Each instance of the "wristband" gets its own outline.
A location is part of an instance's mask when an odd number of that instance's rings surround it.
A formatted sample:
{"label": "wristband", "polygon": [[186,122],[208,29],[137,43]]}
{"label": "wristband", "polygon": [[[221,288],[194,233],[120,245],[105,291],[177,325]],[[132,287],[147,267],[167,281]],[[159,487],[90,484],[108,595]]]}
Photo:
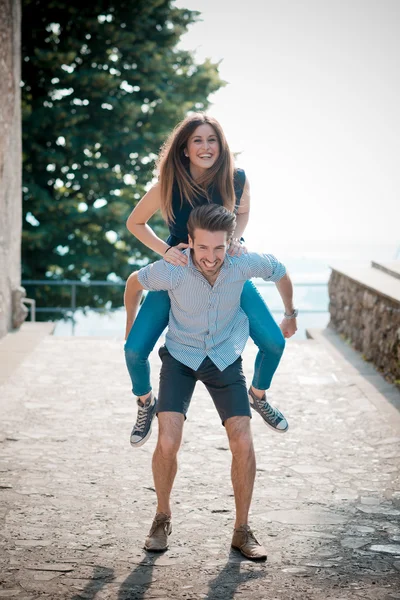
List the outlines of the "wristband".
{"label": "wristband", "polygon": [[165,250],[164,255],[173,247],[171,246],[170,246]]}

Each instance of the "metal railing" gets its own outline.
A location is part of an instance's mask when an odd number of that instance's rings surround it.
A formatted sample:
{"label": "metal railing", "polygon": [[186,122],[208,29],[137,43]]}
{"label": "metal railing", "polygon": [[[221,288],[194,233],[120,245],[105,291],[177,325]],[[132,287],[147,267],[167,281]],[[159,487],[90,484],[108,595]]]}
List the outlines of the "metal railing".
{"label": "metal railing", "polygon": [[[69,307],[49,307],[37,306],[36,301],[30,298],[23,300],[31,306],[31,321],[35,321],[35,313],[59,313],[63,315],[71,315],[72,320],[77,309],[86,308],[93,312],[104,312],[104,308],[93,308],[89,306],[77,306],[77,287],[83,287],[87,288],[95,286],[110,287],[114,286],[121,287],[125,287],[126,282],[115,282],[100,280],[92,280],[85,282],[77,280],[31,280],[25,279],[21,281],[21,285],[48,286],[71,286],[71,303]],[[327,283],[321,282],[293,282],[293,287],[327,287]],[[325,310],[319,309],[304,309],[300,307],[302,313],[321,314],[328,312],[328,306]],[[257,287],[269,286],[273,284],[266,282],[256,282]],[[282,308],[277,309],[271,309],[272,313],[282,312]]]}

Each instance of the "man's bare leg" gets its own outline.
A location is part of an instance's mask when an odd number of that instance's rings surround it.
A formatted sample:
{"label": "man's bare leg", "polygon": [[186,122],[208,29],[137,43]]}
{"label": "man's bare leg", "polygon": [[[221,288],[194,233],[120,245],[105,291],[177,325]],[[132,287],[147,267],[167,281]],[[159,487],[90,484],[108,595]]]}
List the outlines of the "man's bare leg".
{"label": "man's bare leg", "polygon": [[240,416],[228,418],[225,422],[225,426],[227,433],[232,454],[231,476],[234,493],[236,509],[236,515],[235,528],[248,523],[248,515],[251,502],[256,470],[256,464],[250,425],[250,418],[245,416]]}
{"label": "man's bare leg", "polygon": [[173,484],[177,470],[177,455],[181,444],[184,419],[184,415],[176,412],[162,412],[158,414],[159,429],[157,446],[153,455],[152,465],[154,482],[157,496],[157,513],[163,513],[171,516],[170,501],[170,497]]}
{"label": "man's bare leg", "polygon": [[159,432],[157,445],[153,457],[152,464],[154,481],[157,497],[157,505],[156,514],[149,533],[145,542],[145,549],[152,552],[159,552],[168,549],[168,537],[172,531],[171,520],[171,516],[170,497],[174,480],[177,472],[177,455],[181,443],[184,418],[182,414],[174,412],[162,412],[158,414],[159,424]]}
{"label": "man's bare leg", "polygon": [[232,417],[226,420],[225,425],[229,440],[232,456],[232,466],[231,471],[236,507],[236,516],[235,527],[232,540],[232,546],[237,549],[248,558],[256,560],[265,560],[267,556],[265,549],[256,539],[253,532],[248,525],[248,518],[255,478],[256,464],[249,417]]}

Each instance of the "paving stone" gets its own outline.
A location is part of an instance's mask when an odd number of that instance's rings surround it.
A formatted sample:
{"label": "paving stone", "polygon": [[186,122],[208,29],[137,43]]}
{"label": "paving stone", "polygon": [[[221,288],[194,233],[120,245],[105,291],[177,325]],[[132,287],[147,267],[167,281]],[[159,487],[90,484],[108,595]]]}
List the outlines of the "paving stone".
{"label": "paving stone", "polygon": [[288,573],[294,575],[303,576],[303,577],[312,575],[314,571],[312,569],[305,567],[296,567],[292,566],[294,567],[286,567],[281,570],[285,573]]}
{"label": "paving stone", "polygon": [[361,504],[365,505],[369,505],[373,506],[375,505],[379,505],[380,501],[380,499],[375,497],[369,497],[361,496],[360,499]]}
{"label": "paving stone", "polygon": [[384,553],[393,554],[400,556],[400,544],[385,544],[379,545],[372,545],[370,548],[371,551],[376,552],[380,552]]}
{"label": "paving stone", "polygon": [[400,514],[400,510],[383,506],[357,506],[358,510],[364,513],[370,514],[374,514],[392,516],[399,516]]}
{"label": "paving stone", "polygon": [[51,564],[28,565],[24,567],[29,570],[46,571],[68,572],[73,570],[74,566],[73,565],[58,563],[55,563]]}
{"label": "paving stone", "polygon": [[272,521],[276,521],[280,523],[289,524],[308,525],[312,524],[316,525],[325,524],[338,524],[347,522],[348,516],[335,513],[332,511],[316,508],[317,509],[308,509],[298,508],[294,510],[288,510],[266,511],[265,516]]}
{"label": "paving stone", "polygon": [[345,538],[341,540],[341,545],[345,548],[357,549],[362,547],[371,543],[371,539],[365,538]]}
{"label": "paving stone", "polygon": [[298,473],[307,475],[308,474],[318,474],[327,473],[332,471],[332,469],[316,465],[292,465],[290,468]]}
{"label": "paving stone", "polygon": [[[226,434],[204,386],[198,385],[188,414],[172,501],[173,529],[168,552],[153,557],[141,550],[155,511],[155,494],[150,464],[157,437],[157,421],[150,440],[141,449],[131,449],[128,436],[137,411],[124,361],[122,339],[47,338],[42,341],[0,389],[2,476],[0,485],[14,486],[0,491],[1,568],[4,586],[14,590],[16,582],[22,583],[15,598],[40,600],[130,600],[135,597],[197,600],[201,597],[217,600],[232,598],[309,600],[385,600],[399,578],[397,554],[371,550],[375,546],[396,545],[400,484],[395,467],[397,426],[382,404],[377,424],[376,408],[359,382],[320,343],[289,341],[269,396],[289,418],[290,430],[284,436],[273,433],[255,413],[251,422],[258,467],[249,522],[268,552],[268,563],[255,564],[230,548],[234,516],[234,501],[230,479],[231,458]],[[243,364],[248,382],[251,377],[256,348],[249,342]],[[154,385],[156,392],[159,363],[156,349],[151,357]]]}

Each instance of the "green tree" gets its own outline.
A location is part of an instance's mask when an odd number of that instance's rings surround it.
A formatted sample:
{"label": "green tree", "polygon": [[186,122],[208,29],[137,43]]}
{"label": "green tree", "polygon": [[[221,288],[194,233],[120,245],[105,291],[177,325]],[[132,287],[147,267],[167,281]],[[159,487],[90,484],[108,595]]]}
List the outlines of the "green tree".
{"label": "green tree", "polygon": [[[156,257],[126,230],[126,219],[153,179],[154,160],[168,133],[189,111],[207,109],[209,95],[223,85],[218,73],[218,65],[209,60],[197,65],[193,53],[177,48],[181,36],[199,16],[199,12],[176,8],[171,0],[93,0],[87,4],[79,0],[22,0],[23,214],[22,274],[24,279],[125,279],[136,267]],[[122,289],[98,288],[98,294],[81,287],[77,302],[98,307],[121,305]],[[48,286],[29,291],[42,304],[49,306],[68,306],[70,293],[67,288]],[[155,217],[153,223],[159,233],[165,234],[165,228],[160,217]]]}

